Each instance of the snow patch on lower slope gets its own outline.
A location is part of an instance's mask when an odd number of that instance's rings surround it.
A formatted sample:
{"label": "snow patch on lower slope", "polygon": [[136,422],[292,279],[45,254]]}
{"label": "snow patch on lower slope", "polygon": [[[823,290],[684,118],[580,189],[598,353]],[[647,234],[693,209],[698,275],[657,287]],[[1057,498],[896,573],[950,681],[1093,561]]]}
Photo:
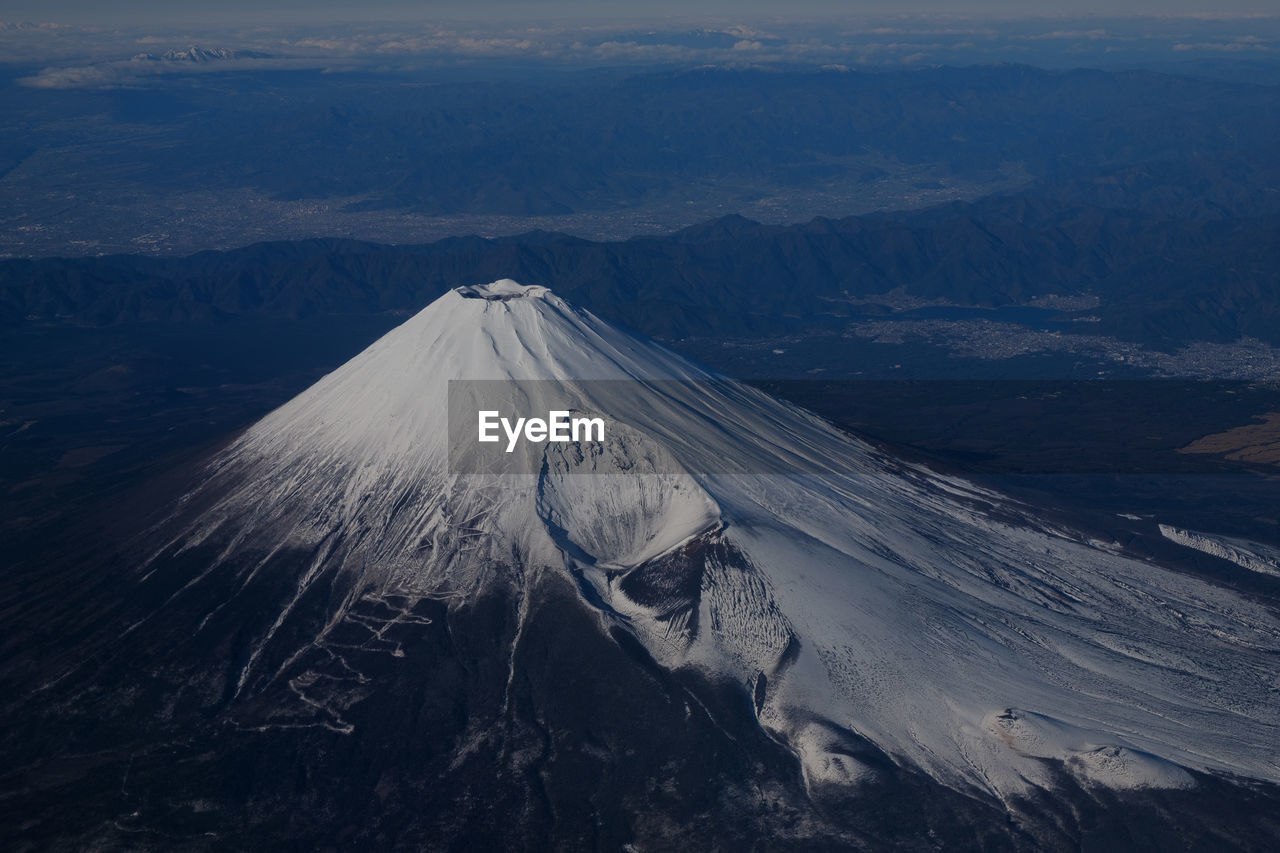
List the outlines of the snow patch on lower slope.
{"label": "snow patch on lower slope", "polygon": [[1254,572],[1280,577],[1280,550],[1255,542],[1223,536],[1214,536],[1159,523],[1159,530],[1163,537],[1176,543],[1228,561]]}
{"label": "snow patch on lower slope", "polygon": [[[1002,794],[1051,781],[1041,759],[1058,759],[1088,782],[1152,785],[1186,781],[1167,769],[1157,772],[1143,754],[1185,766],[1272,779],[1280,773],[1280,723],[1268,676],[1280,638],[1273,614],[1231,593],[1122,557],[975,516],[957,525],[957,508],[921,512],[929,500],[918,494],[911,512],[894,512],[895,491],[883,491],[884,514],[853,543],[841,537],[850,512],[826,517],[810,506],[807,527],[834,526],[827,535],[805,540],[782,534],[777,519],[735,522],[735,502],[718,493],[729,524],[726,536],[760,565],[770,566],[771,593],[800,641],[800,660],[794,670],[771,684],[770,699],[779,728],[814,712],[870,740],[893,756],[953,785],[975,785]],[[993,739],[989,719],[994,708],[1029,707],[1075,731],[1089,732],[1090,749],[1051,740],[1049,753],[1016,749],[1003,738]],[[1117,638],[1131,638],[1142,653],[1124,650]],[[1131,771],[1117,771],[1117,755]]]}
{"label": "snow patch on lower slope", "polygon": [[989,716],[983,723],[1014,750],[1022,755],[1039,758],[1064,759],[1068,768],[1089,781],[1115,788],[1139,788],[1143,787],[1184,788],[1193,786],[1194,781],[1190,774],[1171,762],[1150,754],[1124,746],[1097,743],[1097,734],[1045,715],[1009,709],[1001,713]]}

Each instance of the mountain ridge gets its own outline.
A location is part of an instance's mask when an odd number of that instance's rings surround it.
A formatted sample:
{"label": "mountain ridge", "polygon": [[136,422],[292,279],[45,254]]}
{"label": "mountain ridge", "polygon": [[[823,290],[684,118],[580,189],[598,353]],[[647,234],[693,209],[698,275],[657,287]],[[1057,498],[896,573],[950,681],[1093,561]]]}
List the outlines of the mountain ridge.
{"label": "mountain ridge", "polygon": [[[558,282],[558,289],[608,319],[657,337],[794,333],[797,329],[831,328],[858,316],[872,303],[896,304],[893,296],[983,308],[1029,304],[1046,297],[1089,298],[1095,307],[1062,313],[1091,320],[1083,330],[1168,350],[1199,339],[1227,343],[1249,336],[1280,346],[1280,325],[1270,309],[1280,212],[1273,194],[1223,193],[1243,206],[1233,212],[1218,205],[1207,219],[1170,202],[1170,178],[1140,170],[1140,175],[1058,188],[1058,196],[1034,193],[992,198],[912,213],[814,220],[792,226],[760,225],[735,214],[660,238],[648,237],[605,243],[543,232],[504,238],[457,237],[421,246],[391,246],[340,240],[270,243],[176,259],[133,257],[0,261],[0,324],[10,328],[37,323],[110,324],[143,320],[206,322],[246,314],[294,318],[326,313],[406,312],[443,293],[457,280],[490,280],[506,275]],[[1097,203],[1136,181],[1132,206]]]}
{"label": "mountain ridge", "polygon": [[[1,742],[27,784],[12,809],[52,788],[88,810],[68,826],[53,808],[28,821],[44,836],[112,847],[158,832],[159,847],[252,804],[258,839],[280,837],[273,820],[305,813],[317,838],[342,831],[325,816],[336,792],[326,780],[357,756],[357,783],[379,793],[371,830],[401,838],[513,844],[607,836],[666,845],[763,833],[789,848],[821,843],[928,850],[938,839],[1003,849],[1068,849],[1086,820],[1107,838],[1203,838],[1260,851],[1280,767],[1266,749],[1278,721],[1262,694],[1279,634],[1268,610],[1221,589],[1124,556],[1113,543],[1083,541],[997,493],[896,460],[803,411],[716,375],[569,304],[549,290],[502,281],[450,291],[188,473],[187,488],[149,532],[85,558],[102,569],[99,583],[45,599],[38,629],[55,637],[33,693],[6,711],[39,734]],[[543,411],[566,386],[571,408],[610,415],[610,439],[594,445],[532,447],[533,473],[456,473],[448,380],[497,383],[516,412]],[[68,773],[84,755],[95,755],[102,773]],[[1244,818],[1223,830],[1222,809]],[[108,613],[102,586],[120,598]],[[564,811],[590,802],[593,816]],[[796,463],[819,461],[821,477]]]}
{"label": "mountain ridge", "polygon": [[[1192,785],[1177,763],[1280,780],[1280,766],[1266,752],[1244,729],[1210,733],[1212,750],[1179,746],[1156,719],[1196,719],[1201,727],[1227,725],[1197,683],[1207,675],[1198,659],[1213,635],[1238,662],[1276,638],[1261,609],[1253,616],[1247,602],[1119,557],[1100,543],[1076,543],[993,493],[893,461],[820,421],[617,330],[542,289],[503,282],[451,291],[348,363],[251,428],[220,456],[190,501],[223,494],[155,556],[173,558],[220,541],[210,568],[172,593],[181,598],[221,566],[263,560],[247,577],[269,572],[276,553],[312,554],[290,603],[257,640],[231,695],[261,688],[287,670],[296,636],[276,637],[320,578],[346,592],[318,637],[340,625],[347,608],[371,594],[466,598],[503,576],[566,570],[606,620],[620,618],[664,667],[699,666],[745,683],[764,673],[760,721],[798,751],[808,777],[852,783],[869,771],[801,722],[860,708],[849,727],[899,761],[911,761],[944,783],[1010,794],[1037,779],[1035,757],[1060,759],[1094,782],[1135,787]],[[537,413],[557,406],[609,417],[609,439],[589,447],[526,446],[541,473],[458,474],[443,399],[445,378],[511,382],[508,405]],[[951,657],[947,677],[916,658],[953,648],[932,619],[998,656],[986,664],[1006,673],[1002,702],[974,707],[964,670],[979,658]],[[1138,703],[1110,667],[1141,679],[1153,663],[1180,674],[1187,711],[1160,687]],[[1158,587],[1196,620],[1182,623],[1197,639],[1177,638],[1163,614],[1126,590]],[[1124,658],[1096,637],[1121,615],[1145,628],[1125,635],[1147,651]],[[1056,634],[1052,643],[989,626],[1012,618]],[[1061,666],[1091,688],[1085,707],[1053,671]],[[907,704],[916,730],[910,738],[898,729],[889,695]],[[1019,678],[1043,710],[1018,712],[1014,698]],[[1090,731],[1108,713],[1123,717],[1125,736]],[[544,402],[546,381],[572,388],[564,404]],[[766,461],[788,458],[797,474],[762,474]],[[800,464],[808,457],[824,468],[816,486]],[[870,694],[853,673],[880,672]],[[801,651],[794,664],[780,663],[794,642]],[[1160,694],[1158,716],[1138,711]],[[897,613],[892,629],[872,614]],[[1045,715],[1075,713],[1076,723]]]}

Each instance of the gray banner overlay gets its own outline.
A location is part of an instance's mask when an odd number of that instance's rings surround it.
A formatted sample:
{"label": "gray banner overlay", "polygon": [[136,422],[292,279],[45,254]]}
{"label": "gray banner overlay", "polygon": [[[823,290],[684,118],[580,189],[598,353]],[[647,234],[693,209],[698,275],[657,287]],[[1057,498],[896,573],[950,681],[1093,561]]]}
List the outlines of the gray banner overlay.
{"label": "gray banner overlay", "polygon": [[1247,468],[1264,473],[1280,467],[1280,382],[1149,380],[923,380],[783,381],[746,384],[729,381],[566,380],[562,381],[465,380],[448,382],[449,471],[461,474],[539,474],[549,462],[566,473],[817,474],[858,467],[859,447],[832,438],[834,430],[864,438],[896,455],[942,463],[955,471],[991,474],[1160,474],[1219,473]]}

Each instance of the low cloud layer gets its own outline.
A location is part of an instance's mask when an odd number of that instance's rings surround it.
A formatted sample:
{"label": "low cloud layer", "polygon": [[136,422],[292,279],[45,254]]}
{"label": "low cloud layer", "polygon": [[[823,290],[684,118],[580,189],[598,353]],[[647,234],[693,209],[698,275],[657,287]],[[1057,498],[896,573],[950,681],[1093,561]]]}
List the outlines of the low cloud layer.
{"label": "low cloud layer", "polygon": [[696,26],[666,22],[647,27],[634,24],[531,24],[489,27],[458,23],[401,25],[217,28],[165,32],[27,25],[0,25],[0,52],[9,62],[34,68],[18,81],[36,89],[99,88],[145,85],[162,77],[237,70],[282,69],[398,71],[471,66],[495,62],[560,67],[689,65],[694,64],[803,66],[891,67],[1014,61],[1053,66],[1174,61],[1231,54],[1238,58],[1280,55],[1280,18],[1025,20],[990,21],[917,17],[875,22],[718,21]]}

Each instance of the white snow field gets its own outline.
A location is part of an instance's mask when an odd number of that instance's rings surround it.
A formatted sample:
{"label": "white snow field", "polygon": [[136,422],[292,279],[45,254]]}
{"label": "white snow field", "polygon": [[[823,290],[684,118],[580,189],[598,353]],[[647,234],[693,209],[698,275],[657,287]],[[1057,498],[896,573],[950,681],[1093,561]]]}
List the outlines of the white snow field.
{"label": "white snow field", "polygon": [[1280,577],[1280,552],[1268,546],[1247,540],[1223,536],[1214,536],[1159,523],[1158,528],[1164,537],[1176,543],[1228,561],[1253,572]]}
{"label": "white snow field", "polygon": [[[349,597],[406,592],[452,598],[458,607],[488,583],[532,590],[542,573],[571,573],[603,628],[626,624],[664,667],[700,667],[754,690],[761,725],[798,755],[809,783],[853,784],[875,776],[875,749],[956,788],[1005,798],[1071,773],[1082,785],[1118,788],[1193,786],[1189,769],[1280,782],[1280,622],[1274,612],[1231,591],[1121,555],[1117,547],[1078,540],[997,494],[890,458],[804,411],[716,375],[568,304],[546,289],[503,281],[451,291],[251,428],[215,460],[203,487],[218,501],[174,546],[227,540],[224,556],[257,561],[240,579],[247,584],[279,548],[306,548],[315,554],[277,628],[323,568],[338,565],[356,579]],[[449,379],[559,380],[573,391],[575,409],[608,415],[614,428],[602,445],[524,444],[518,452],[538,454],[528,474],[450,474],[446,396]],[[544,415],[545,407],[515,384],[509,410]]]}

